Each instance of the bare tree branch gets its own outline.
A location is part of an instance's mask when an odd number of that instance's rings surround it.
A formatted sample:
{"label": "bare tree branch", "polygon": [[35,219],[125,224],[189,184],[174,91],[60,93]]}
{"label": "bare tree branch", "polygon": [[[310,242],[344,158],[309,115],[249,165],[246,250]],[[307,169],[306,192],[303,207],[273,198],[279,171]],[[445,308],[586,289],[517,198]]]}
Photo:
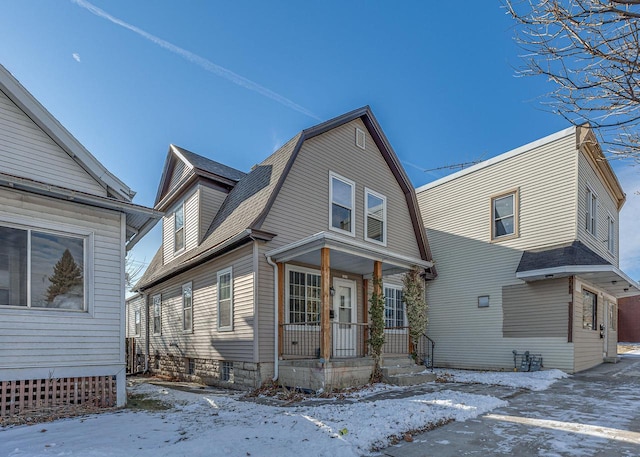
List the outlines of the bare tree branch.
{"label": "bare tree branch", "polygon": [[589,123],[596,130],[602,143],[610,154],[632,158],[640,162],[640,45],[640,0],[505,0],[505,8],[517,23],[516,40],[526,53],[523,57],[524,67],[518,70],[519,75],[545,77],[555,86],[542,102],[546,108],[575,124]]}

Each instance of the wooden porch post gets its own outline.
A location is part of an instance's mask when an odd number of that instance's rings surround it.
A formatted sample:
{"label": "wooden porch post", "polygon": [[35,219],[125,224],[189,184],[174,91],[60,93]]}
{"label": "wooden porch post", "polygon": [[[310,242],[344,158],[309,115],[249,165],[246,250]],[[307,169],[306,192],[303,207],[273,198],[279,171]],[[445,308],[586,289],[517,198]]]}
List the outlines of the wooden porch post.
{"label": "wooden porch post", "polygon": [[321,342],[320,347],[320,357],[327,361],[330,359],[331,349],[331,338],[330,315],[331,304],[330,287],[330,252],[329,248],[323,247],[321,251],[321,321],[320,338]]}
{"label": "wooden porch post", "polygon": [[278,330],[278,342],[279,356],[281,357],[283,354],[283,343],[284,339],[283,337],[284,329],[283,325],[285,321],[285,311],[286,307],[284,302],[285,298],[284,287],[285,289],[285,272],[284,263],[277,263],[278,273],[278,304],[279,308],[278,313]]}
{"label": "wooden porch post", "polygon": [[382,276],[382,262],[380,261],[374,261],[374,266],[373,277],[374,281],[373,285],[374,289],[374,292],[377,292],[378,294],[382,294],[381,286]]}

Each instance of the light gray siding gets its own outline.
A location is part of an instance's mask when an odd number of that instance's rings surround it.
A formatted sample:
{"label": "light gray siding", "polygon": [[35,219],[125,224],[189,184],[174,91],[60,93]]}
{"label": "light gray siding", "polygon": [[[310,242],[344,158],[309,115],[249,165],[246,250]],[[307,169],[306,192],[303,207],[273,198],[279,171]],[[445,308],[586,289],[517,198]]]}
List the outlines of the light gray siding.
{"label": "light gray siding", "polygon": [[[354,208],[352,216],[355,221],[355,240],[370,244],[364,238],[364,187],[385,196],[387,200],[387,250],[409,256],[420,257],[405,197],[399,185],[361,120],[357,119],[318,136],[305,141],[262,227],[263,230],[279,234],[270,243],[272,249],[322,231],[329,231],[329,173],[333,172],[354,182],[356,186]],[[366,151],[355,145],[355,131],[356,127],[366,132]],[[371,243],[375,248],[380,245]]]}
{"label": "light gray siding", "polygon": [[[144,350],[144,343],[146,335],[145,329],[146,327],[146,315],[144,295],[139,294],[126,300],[126,328],[125,333],[127,338],[135,338],[138,340],[136,344],[138,348],[142,347]],[[139,309],[141,314],[141,320],[140,335],[135,335],[135,313],[136,309]]]}
{"label": "light gray siding", "polygon": [[175,165],[171,176],[169,182],[168,189],[169,191],[175,187],[191,170],[181,159],[177,158],[176,159]]}
{"label": "light gray siding", "polygon": [[[185,357],[253,362],[253,294],[254,274],[252,269],[253,253],[252,246],[248,245],[168,280],[160,285],[144,292],[151,296],[162,293],[162,335],[149,335],[151,356],[158,350],[161,354],[171,354],[177,357]],[[233,270],[233,296],[234,326],[233,331],[217,331],[217,272],[231,266]],[[183,332],[182,307],[182,285],[192,282],[193,298],[193,332]]]}
{"label": "light gray siding", "polygon": [[[565,337],[529,338],[503,338],[504,317],[503,302],[503,287],[523,285],[515,274],[523,251],[557,245],[575,240],[577,177],[577,162],[574,135],[568,135],[430,188],[418,192],[418,200],[439,277],[427,285],[428,314],[429,318],[428,335],[436,341],[435,361],[437,365],[470,368],[513,368],[512,350],[542,352],[546,366],[572,370],[572,348]],[[491,197],[516,189],[519,197],[519,236],[498,242],[491,241]],[[490,296],[490,307],[478,308],[478,296]]]}
{"label": "light gray siding", "polygon": [[[599,174],[595,171],[594,166],[584,153],[580,152],[578,156],[578,191],[577,202],[578,206],[577,229],[577,239],[585,244],[595,252],[616,266],[620,265],[618,254],[619,248],[619,219],[618,210],[613,198],[605,186]],[[597,224],[595,237],[586,228],[586,216],[587,208],[586,197],[587,187],[597,195]],[[608,214],[615,219],[615,248],[613,254],[608,251]]]}
{"label": "light gray siding", "polygon": [[571,299],[569,279],[547,280],[503,287],[502,295],[503,301],[503,336],[507,338],[535,338],[558,337],[567,338],[569,329],[569,312]]}
{"label": "light gray siding", "polygon": [[4,92],[0,91],[0,171],[9,174],[80,191],[96,195],[107,196],[107,191],[45,133],[21,110],[8,98]]}
{"label": "light gray siding", "polygon": [[89,260],[85,271],[90,283],[87,293],[89,304],[89,312],[77,312],[0,307],[0,349],[0,381],[7,369],[30,369],[34,377],[21,379],[36,379],[37,373],[46,379],[51,371],[54,376],[60,375],[70,368],[91,365],[96,366],[123,363],[124,324],[121,327],[124,305],[121,294],[124,289],[122,263],[125,253],[123,248],[121,217],[119,213],[7,190],[0,188],[0,221],[19,221],[24,225],[55,227],[62,231],[74,228],[93,235],[93,247],[88,242]]}
{"label": "light gray siding", "polygon": [[210,225],[225,199],[228,194],[221,190],[212,188],[207,186],[201,185],[199,188],[199,202],[200,206],[199,219],[199,236],[198,243],[202,241],[208,230]]}
{"label": "light gray siding", "polygon": [[[163,228],[163,262],[167,264],[191,249],[197,247],[199,241],[198,237],[200,221],[199,208],[199,194],[196,188],[194,189],[181,200],[167,210],[162,220]],[[175,211],[184,202],[185,249],[175,252]]]}
{"label": "light gray siding", "polygon": [[258,279],[257,302],[256,306],[258,310],[258,338],[259,362],[274,362],[275,322],[274,324],[275,314],[274,279],[274,269],[266,260],[265,253],[270,249],[268,245],[260,243],[258,253]]}

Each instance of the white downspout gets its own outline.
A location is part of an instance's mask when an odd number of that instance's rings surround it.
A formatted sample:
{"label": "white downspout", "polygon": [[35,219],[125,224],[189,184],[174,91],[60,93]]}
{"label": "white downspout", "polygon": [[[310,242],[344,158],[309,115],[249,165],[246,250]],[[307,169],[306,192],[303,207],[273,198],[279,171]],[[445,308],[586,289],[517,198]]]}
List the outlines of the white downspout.
{"label": "white downspout", "polygon": [[278,323],[279,321],[278,278],[278,265],[274,262],[270,256],[266,256],[267,263],[272,266],[274,271],[274,304],[275,306],[274,313],[274,374],[273,381],[277,381],[279,376],[279,346],[278,342],[279,336],[279,327]]}
{"label": "white downspout", "polygon": [[149,293],[143,293],[143,302],[145,306],[145,353],[144,374],[147,374],[149,370],[150,344],[149,318],[150,314],[149,309]]}

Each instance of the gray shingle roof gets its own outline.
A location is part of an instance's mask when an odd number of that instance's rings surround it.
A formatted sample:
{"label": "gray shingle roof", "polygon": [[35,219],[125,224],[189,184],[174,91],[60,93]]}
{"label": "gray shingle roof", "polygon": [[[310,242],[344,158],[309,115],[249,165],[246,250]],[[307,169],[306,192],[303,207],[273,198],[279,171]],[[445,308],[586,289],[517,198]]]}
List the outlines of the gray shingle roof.
{"label": "gray shingle roof", "polygon": [[181,154],[197,169],[205,171],[234,181],[238,181],[244,177],[246,173],[236,169],[212,160],[177,146],[173,145],[174,148]]}
{"label": "gray shingle roof", "polygon": [[581,242],[576,240],[569,244],[538,251],[525,251],[522,256],[516,272],[520,272],[529,271],[567,266],[588,265],[610,265],[611,263],[594,252]]}

